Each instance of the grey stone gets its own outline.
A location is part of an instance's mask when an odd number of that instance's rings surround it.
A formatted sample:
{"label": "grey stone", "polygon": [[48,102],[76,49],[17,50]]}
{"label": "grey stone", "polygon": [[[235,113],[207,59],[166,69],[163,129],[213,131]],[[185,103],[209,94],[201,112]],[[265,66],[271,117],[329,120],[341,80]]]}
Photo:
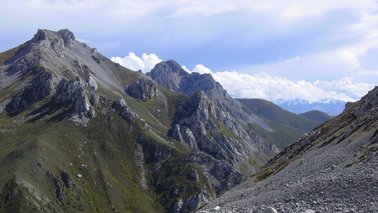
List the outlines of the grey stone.
{"label": "grey stone", "polygon": [[267,207],[264,211],[264,213],[277,213],[277,210],[273,207]]}
{"label": "grey stone", "polygon": [[158,95],[157,89],[157,85],[151,78],[143,76],[142,76],[130,84],[126,87],[125,92],[132,97],[144,101],[146,101]]}

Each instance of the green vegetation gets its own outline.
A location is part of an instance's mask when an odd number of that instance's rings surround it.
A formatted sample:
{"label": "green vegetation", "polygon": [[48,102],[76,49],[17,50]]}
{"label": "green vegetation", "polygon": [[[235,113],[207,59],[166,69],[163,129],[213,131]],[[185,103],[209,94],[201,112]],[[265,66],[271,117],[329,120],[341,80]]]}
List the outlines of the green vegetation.
{"label": "green vegetation", "polygon": [[312,110],[298,115],[300,116],[317,122],[322,123],[332,118],[333,117],[323,112],[316,110]]}
{"label": "green vegetation", "polygon": [[305,132],[310,130],[321,123],[316,121],[305,118],[287,111],[276,105],[268,101],[260,99],[237,99],[242,103],[250,109],[254,113],[260,117],[264,118],[271,121],[293,128],[300,130],[305,131]]}
{"label": "green vegetation", "polygon": [[[0,144],[2,148],[0,152],[1,170],[5,174],[1,176],[0,184],[3,188],[12,178],[15,174],[15,181],[23,193],[18,194],[17,199],[26,199],[25,203],[34,208],[53,208],[57,211],[72,212],[111,212],[114,208],[121,212],[158,212],[163,208],[158,205],[153,191],[143,190],[139,184],[140,180],[139,169],[135,166],[134,154],[136,137],[126,122],[113,113],[105,116],[100,114],[91,121],[87,127],[65,120],[56,123],[48,121],[54,114],[32,123],[28,122],[24,123],[20,120],[22,115],[10,118],[2,114],[0,120]],[[65,198],[61,201],[57,200],[55,194],[55,186],[46,174],[50,171],[55,178],[62,171],[68,172],[76,186],[75,189],[64,189]],[[48,206],[40,205],[34,198],[37,193],[44,199],[48,199]],[[80,173],[82,177],[76,177]],[[110,115],[113,119],[109,120]]]}

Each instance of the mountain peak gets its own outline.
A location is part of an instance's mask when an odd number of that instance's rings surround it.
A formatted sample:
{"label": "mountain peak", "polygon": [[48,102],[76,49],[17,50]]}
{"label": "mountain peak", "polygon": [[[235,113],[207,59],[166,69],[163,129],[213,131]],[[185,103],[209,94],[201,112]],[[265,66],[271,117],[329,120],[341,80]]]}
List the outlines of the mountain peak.
{"label": "mountain peak", "polygon": [[173,60],[167,60],[169,61],[164,61],[157,64],[155,66],[151,71],[151,74],[158,71],[163,71],[171,73],[178,73],[182,75],[184,75],[188,74],[182,67],[180,64]]}
{"label": "mountain peak", "polygon": [[155,66],[148,75],[153,79],[163,86],[167,88],[171,89],[175,91],[178,91],[181,82],[183,78],[187,77],[190,74],[184,70],[176,61],[172,60],[168,60],[168,61],[161,62],[156,65]]}
{"label": "mountain peak", "polygon": [[57,40],[62,39],[66,47],[71,47],[73,43],[74,40],[75,42],[75,37],[73,33],[70,30],[66,29],[62,29],[58,31],[53,31],[45,29],[39,29],[32,39],[32,41],[38,42],[48,40],[54,42]]}

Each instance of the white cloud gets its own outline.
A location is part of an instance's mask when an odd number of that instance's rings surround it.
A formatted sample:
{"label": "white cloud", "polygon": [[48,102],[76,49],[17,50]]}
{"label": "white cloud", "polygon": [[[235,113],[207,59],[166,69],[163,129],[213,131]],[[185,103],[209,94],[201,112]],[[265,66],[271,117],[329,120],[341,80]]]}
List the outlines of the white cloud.
{"label": "white cloud", "polygon": [[286,59],[279,58],[276,62],[271,62],[264,64],[249,66],[243,69],[244,73],[259,72],[265,72],[274,76],[283,76],[295,80],[305,79],[318,80],[329,80],[338,79],[349,75],[353,81],[364,82],[368,82],[375,85],[378,81],[378,65],[375,61],[378,54],[378,36],[373,38],[369,37],[354,44],[340,47],[335,49],[315,52],[304,55]]}
{"label": "white cloud", "polygon": [[205,66],[201,64],[197,64],[199,65],[196,65],[194,69],[193,68],[192,72],[197,72],[201,74],[209,73],[213,73],[212,72],[210,69]]}
{"label": "white cloud", "polygon": [[149,54],[143,53],[141,57],[137,56],[134,52],[128,52],[130,53],[126,56],[122,58],[123,57],[113,57],[110,59],[114,62],[118,63],[123,66],[132,70],[136,71],[140,70],[144,73],[148,72],[157,64],[162,61],[156,54]]}
{"label": "white cloud", "polygon": [[[272,101],[301,99],[311,102],[316,102],[329,100],[356,101],[374,87],[374,84],[354,81],[361,75],[366,75],[378,77],[378,72],[373,71],[369,71],[363,74],[345,76],[331,80],[318,80],[314,81],[298,80],[293,80],[286,77],[282,77],[264,72],[259,72],[256,74],[244,74],[233,71],[222,71],[214,72],[209,68],[202,64],[198,64],[191,70],[185,66],[181,67],[188,72],[197,72],[203,74],[212,74],[215,80],[219,82],[228,92],[232,97],[239,98],[259,98]],[[156,64],[162,61],[156,54],[144,54],[140,57],[131,52],[126,57],[112,57],[111,60],[133,70],[141,70],[145,73],[150,71]],[[301,63],[301,57],[298,56],[284,60],[282,63]],[[340,52],[341,58],[345,57],[350,58],[349,54]],[[359,63],[354,61],[355,57],[352,57],[351,64]],[[328,59],[325,55],[323,58]]]}
{"label": "white cloud", "polygon": [[265,73],[260,73],[253,75],[247,74],[243,74],[233,71],[229,71],[213,72],[208,68],[202,65],[197,65],[193,71],[198,71],[207,73],[211,73],[215,80],[221,83],[222,86],[228,91],[231,96],[239,98],[259,98],[272,101],[283,100],[303,99],[312,102],[316,102],[328,100],[355,101],[364,95],[375,86],[373,84],[363,83],[357,83],[353,82],[351,77],[342,77],[342,78],[330,81],[317,81],[313,82],[302,80],[294,81],[284,77],[275,76]]}

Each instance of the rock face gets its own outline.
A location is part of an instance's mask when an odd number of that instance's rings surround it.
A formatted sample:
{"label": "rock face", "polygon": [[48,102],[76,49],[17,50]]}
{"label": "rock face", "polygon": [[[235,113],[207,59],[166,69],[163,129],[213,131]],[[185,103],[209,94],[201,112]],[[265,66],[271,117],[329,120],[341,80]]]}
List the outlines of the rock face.
{"label": "rock face", "polygon": [[74,79],[76,80],[72,80],[62,79],[57,86],[55,98],[54,100],[57,105],[73,104],[73,113],[76,114],[81,114],[87,117],[93,116],[93,112],[90,111],[94,108],[92,107],[90,103],[87,94],[86,95],[85,84],[78,78]]}
{"label": "rock face", "polygon": [[132,97],[144,101],[146,101],[158,95],[157,90],[157,86],[155,82],[148,77],[140,77],[140,78],[130,84],[126,87],[125,92]]}
{"label": "rock face", "polygon": [[[174,125],[170,132],[172,137],[180,141],[184,141],[192,148],[197,148],[217,159],[234,163],[242,161],[246,155],[245,151],[247,145],[243,146],[240,141],[236,140],[237,136],[233,134],[234,133],[227,129],[218,121],[222,119],[221,111],[212,104],[207,97],[204,92],[199,92],[194,94],[187,103],[179,108],[175,116]],[[229,131],[227,133],[221,131]],[[228,134],[228,137],[224,136]]]}
{"label": "rock face", "polygon": [[19,113],[28,107],[37,102],[52,94],[54,87],[54,80],[52,74],[48,72],[42,68],[35,68],[37,73],[29,85],[25,87],[18,91],[16,95],[12,98],[11,102],[6,105],[6,109],[9,114],[14,115]]}
{"label": "rock face", "polygon": [[220,194],[238,184],[245,178],[238,169],[237,165],[246,160],[250,151],[249,144],[241,140],[230,130],[223,124],[220,118],[222,117],[221,112],[218,108],[213,105],[204,92],[198,92],[192,96],[188,102],[178,108],[175,117],[174,124],[168,134],[173,138],[179,141],[185,142],[191,148],[192,153],[187,160],[194,164],[201,165],[202,170],[209,179],[210,183],[217,194]]}
{"label": "rock face", "polygon": [[221,206],[222,211],[242,212],[263,211],[269,208],[273,208],[280,212],[376,212],[378,208],[378,203],[375,197],[378,192],[377,178],[378,172],[378,141],[377,137],[378,125],[378,87],[376,87],[359,101],[349,105],[347,109],[340,115],[328,121],[303,137],[295,143],[289,146],[276,156],[260,171],[252,178],[243,183],[214,201],[200,212],[209,212],[217,205]]}

